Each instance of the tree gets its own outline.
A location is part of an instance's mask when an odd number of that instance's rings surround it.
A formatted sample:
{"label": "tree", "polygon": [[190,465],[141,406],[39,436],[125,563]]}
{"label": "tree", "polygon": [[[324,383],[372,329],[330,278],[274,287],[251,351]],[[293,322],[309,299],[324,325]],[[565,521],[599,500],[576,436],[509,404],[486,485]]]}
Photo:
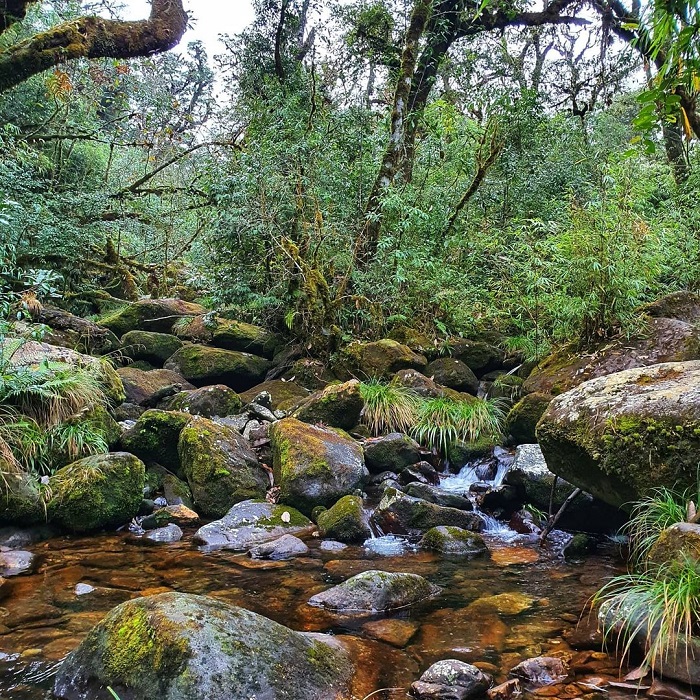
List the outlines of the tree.
{"label": "tree", "polygon": [[[159,53],[173,48],[181,39],[187,27],[188,18],[181,0],[153,0],[150,18],[138,21],[122,21],[93,16],[86,16],[56,25],[50,29],[20,41],[0,51],[0,92],[5,91],[21,83],[30,77],[65,61],[78,58],[131,58]],[[0,37],[6,34],[11,27],[25,18],[29,8],[37,0],[4,0],[0,5]]]}

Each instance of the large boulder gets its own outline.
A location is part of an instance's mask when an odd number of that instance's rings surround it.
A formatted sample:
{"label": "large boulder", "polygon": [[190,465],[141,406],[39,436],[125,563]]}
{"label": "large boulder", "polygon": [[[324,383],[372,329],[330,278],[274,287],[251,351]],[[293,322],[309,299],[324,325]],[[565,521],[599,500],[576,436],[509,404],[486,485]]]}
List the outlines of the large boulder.
{"label": "large boulder", "polygon": [[535,369],[524,382],[523,390],[526,394],[535,392],[558,395],[592,379],[630,369],[639,368],[661,363],[685,361],[700,359],[700,326],[673,318],[650,318],[645,332],[631,339],[623,338],[602,343],[584,353],[566,348],[557,351]]}
{"label": "large boulder", "polygon": [[339,499],[359,488],[368,474],[364,462],[362,451],[357,443],[345,435],[333,429],[307,424],[293,418],[277,421],[270,429],[275,484],[280,487],[280,500],[291,505],[308,514],[318,505],[329,507]]}
{"label": "large boulder", "polygon": [[505,359],[505,355],[504,351],[487,342],[481,341],[476,341],[460,338],[451,338],[447,344],[448,349],[451,356],[461,361],[475,373],[480,376],[487,372],[502,368]]}
{"label": "large boulder", "polygon": [[255,399],[259,394],[264,392],[270,395],[272,410],[288,410],[295,406],[305,399],[309,397],[309,391],[294,381],[288,380],[277,379],[261,383],[240,394],[241,400],[245,403],[249,403]]}
{"label": "large boulder", "polygon": [[416,536],[438,526],[454,526],[477,532],[484,528],[484,521],[478,514],[454,508],[442,506],[410,496],[393,488],[387,488],[373,516],[373,520],[383,532]]}
{"label": "large boulder", "polygon": [[182,430],[192,418],[188,413],[176,411],[167,411],[151,409],[144,412],[133,426],[122,434],[121,445],[124,450],[135,455],[147,463],[154,462],[164,467],[178,475],[182,475],[178,446],[178,441]]}
{"label": "large boulder", "polygon": [[483,538],[477,533],[454,526],[438,526],[428,530],[419,542],[419,546],[423,548],[437,551],[443,554],[454,555],[474,555],[486,552],[487,548]]}
{"label": "large boulder", "polygon": [[240,351],[271,358],[282,344],[283,340],[279,335],[270,332],[263,328],[246,323],[222,318],[217,318],[211,342],[214,346],[229,350]]}
{"label": "large boulder", "polygon": [[422,460],[423,456],[421,449],[417,442],[408,436],[401,433],[391,433],[386,436],[365,440],[364,447],[365,462],[370,472],[377,474],[387,471],[398,473]]}
{"label": "large boulder", "polygon": [[467,497],[457,493],[453,493],[442,489],[438,486],[417,482],[410,482],[402,489],[407,495],[433,503],[442,506],[468,511],[472,511],[474,507],[471,501]]}
{"label": "large boulder", "polygon": [[364,401],[360,393],[360,382],[354,379],[342,384],[332,384],[308,397],[293,413],[293,417],[307,423],[318,423],[347,430],[351,429],[359,423]]}
{"label": "large boulder", "polygon": [[232,507],[223,518],[204,525],[194,534],[194,541],[210,550],[219,549],[228,549],[238,551],[245,551],[258,544],[277,539],[286,534],[308,533],[313,529],[313,525],[309,519],[294,509],[286,506],[273,504],[263,501],[250,500],[239,503]]}
{"label": "large boulder", "polygon": [[62,663],[55,680],[53,692],[60,700],[80,700],[103,697],[105,686],[110,686],[119,697],[130,700],[312,700],[347,700],[351,697],[349,687],[354,668],[341,643],[328,636],[295,632],[260,615],[209,597],[178,593],[164,593],[125,602],[112,610]]}
{"label": "large boulder", "polygon": [[162,400],[183,390],[195,389],[195,387],[184,379],[180,374],[166,369],[146,370],[139,369],[135,367],[128,366],[117,369],[117,373],[123,383],[127,402],[141,406],[155,407]]}
{"label": "large boulder", "polygon": [[161,403],[161,407],[169,411],[180,411],[209,418],[216,416],[223,417],[236,414],[242,409],[241,397],[232,389],[222,384],[216,384],[178,393]]}
{"label": "large boulder", "polygon": [[183,346],[183,342],[178,338],[170,334],[135,330],[123,335],[121,339],[122,353],[127,357],[137,360],[142,360],[160,366],[172,355]]}
{"label": "large boulder", "polygon": [[700,561],[700,524],[684,522],[674,524],[663,530],[650,549],[645,563],[657,567],[666,567],[676,562],[682,562],[683,558],[688,557]]}
{"label": "large boulder", "polygon": [[415,574],[371,570],[356,575],[344,582],[310,598],[308,604],[336,611],[363,611],[376,612],[407,607],[440,593],[440,587],[432,584],[424,578]]}
{"label": "large boulder", "polygon": [[628,370],[592,380],[554,399],[538,425],[537,433],[547,464],[552,471],[600,499],[615,506],[629,508],[632,503],[659,486],[683,488],[696,486],[698,458],[700,451],[700,361],[679,363],[666,363],[644,368]]}
{"label": "large boulder", "polygon": [[124,525],[137,515],[142,499],[145,476],[145,468],[143,462],[133,455],[123,452],[118,452],[84,458],[57,471],[49,480],[49,487],[52,495],[48,505],[48,514],[50,519],[70,531],[81,532]]}
{"label": "large boulder", "polygon": [[239,392],[249,389],[262,381],[271,367],[270,361],[252,354],[197,345],[187,345],[171,356],[165,364],[165,368],[177,372],[193,384],[199,387],[215,384],[223,384]]}
{"label": "large boulder", "polygon": [[362,543],[372,535],[368,516],[364,508],[362,499],[358,496],[349,495],[343,497],[329,509],[325,510],[318,515],[317,522],[321,535],[345,543]]}
{"label": "large boulder", "polygon": [[408,347],[393,340],[384,339],[379,341],[368,343],[353,343],[344,349],[341,360],[336,368],[338,372],[358,377],[362,379],[387,377],[403,369],[412,369],[423,370],[427,364],[427,360],[424,356],[414,352]]}
{"label": "large boulder", "polygon": [[0,479],[0,524],[21,525],[33,525],[45,521],[45,513],[40,486],[37,478],[27,473],[18,471],[7,465],[0,457],[0,469],[5,475],[4,480]]}
{"label": "large boulder", "polygon": [[145,299],[125,306],[99,319],[99,324],[113,331],[117,336],[122,336],[130,331],[141,330],[164,333],[169,333],[179,319],[206,314],[206,310],[201,305],[176,299]]}
{"label": "large boulder", "polygon": [[263,498],[270,484],[268,474],[260,465],[256,456],[245,439],[233,429],[201,417],[193,417],[180,434],[178,449],[183,473],[189,484],[197,512],[208,517],[223,517],[235,503],[250,499]]}
{"label": "large boulder", "polygon": [[120,349],[119,339],[110,330],[87,319],[74,315],[69,312],[52,306],[43,305],[38,308],[30,310],[32,320],[49,328],[42,334],[45,342],[89,354],[104,354]]}
{"label": "large boulder", "polygon": [[646,305],[642,310],[649,316],[675,319],[692,324],[696,324],[700,319],[700,295],[689,291],[680,291],[671,293],[652,303]]}
{"label": "large boulder", "polygon": [[388,333],[388,338],[408,347],[413,351],[430,359],[434,359],[437,354],[439,349],[439,345],[437,340],[432,340],[426,335],[412,328],[405,326],[397,326]]}
{"label": "large boulder", "polygon": [[439,384],[457,391],[470,393],[476,395],[479,388],[479,380],[471,369],[463,361],[453,358],[443,357],[433,361],[425,368],[425,374],[430,377]]}

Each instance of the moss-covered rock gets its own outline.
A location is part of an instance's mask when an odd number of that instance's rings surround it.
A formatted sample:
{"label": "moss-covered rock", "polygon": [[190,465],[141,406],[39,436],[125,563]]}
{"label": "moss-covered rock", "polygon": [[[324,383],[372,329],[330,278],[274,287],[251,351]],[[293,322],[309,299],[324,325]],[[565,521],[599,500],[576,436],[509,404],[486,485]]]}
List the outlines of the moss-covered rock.
{"label": "moss-covered rock", "polygon": [[141,526],[145,529],[156,529],[164,527],[170,524],[174,524],[184,526],[189,526],[197,524],[200,519],[198,514],[184,505],[181,504],[177,505],[170,505],[156,510],[141,521]]}
{"label": "moss-covered rock", "polygon": [[260,465],[255,454],[246,441],[235,430],[201,417],[193,417],[180,434],[178,448],[183,472],[189,484],[197,511],[207,517],[223,517],[236,503],[249,499],[263,498],[270,484],[268,475]]}
{"label": "moss-covered rock", "polygon": [[359,496],[348,495],[340,499],[330,508],[319,513],[316,521],[322,536],[347,543],[361,543],[371,536],[368,516],[364,508],[362,500]]}
{"label": "moss-covered rock", "polygon": [[310,391],[315,391],[338,379],[326,364],[318,360],[310,358],[302,358],[293,362],[290,368],[283,374],[283,378],[287,381],[294,381],[302,387]]}
{"label": "moss-covered rock", "polygon": [[308,604],[336,611],[362,611],[375,612],[407,607],[438,594],[441,589],[420,576],[415,574],[371,570],[356,575],[344,582],[310,598]]}
{"label": "moss-covered rock", "polygon": [[129,304],[100,318],[98,323],[114,332],[118,336],[122,336],[130,331],[137,330],[165,333],[169,333],[178,319],[206,314],[206,309],[200,305],[178,299],[146,299]]}
{"label": "moss-covered rock", "polygon": [[143,462],[126,451],[101,455],[90,456],[60,469],[50,478],[49,485],[52,496],[48,504],[48,513],[51,520],[74,533],[116,527],[127,523],[137,515],[141,503],[145,479],[145,468]]}
{"label": "moss-covered rock", "polygon": [[555,473],[611,505],[627,508],[656,487],[683,488],[696,486],[698,459],[700,452],[700,361],[679,363],[667,363],[621,372],[589,381],[554,399],[538,425],[537,434],[548,466]]}
{"label": "moss-covered rock", "polygon": [[439,384],[457,391],[470,393],[476,395],[479,387],[479,380],[471,369],[463,362],[455,358],[443,357],[435,360],[428,364],[424,371],[427,376],[431,377]]}
{"label": "moss-covered rock", "polygon": [[360,393],[360,382],[354,379],[342,384],[333,384],[315,393],[304,401],[293,413],[294,418],[307,423],[317,423],[348,430],[359,424],[361,412],[364,406],[364,401]]}
{"label": "moss-covered rock", "polygon": [[324,635],[311,635],[295,632],[262,616],[209,597],[178,593],[163,594],[127,601],[111,611],[63,662],[56,677],[53,690],[55,697],[65,700],[103,697],[105,686],[111,686],[120,697],[133,700],[290,700],[350,700],[349,686],[354,670],[349,657],[339,642]]}
{"label": "moss-covered rock", "polygon": [[127,357],[148,362],[156,366],[161,366],[172,355],[183,346],[183,341],[171,334],[135,330],[124,334],[121,339],[122,349],[123,354]]}
{"label": "moss-covered rock", "polygon": [[700,359],[700,327],[682,320],[666,318],[650,318],[644,333],[630,339],[623,338],[613,341],[606,341],[582,353],[571,347],[564,347],[553,354],[537,367],[524,382],[522,390],[526,393],[536,392],[557,395],[567,391],[589,380],[626,370],[645,367],[661,363],[686,361]]}
{"label": "moss-covered rock", "polygon": [[128,366],[116,370],[123,384],[127,401],[133,404],[152,407],[168,396],[183,390],[188,390],[196,388],[178,373],[165,369],[145,371],[132,366]]}
{"label": "moss-covered rock", "polygon": [[210,550],[227,549],[238,551],[245,551],[258,544],[276,539],[286,534],[310,533],[313,528],[312,522],[298,511],[288,506],[261,501],[247,500],[234,505],[224,517],[203,526],[195,533],[194,540]]}
{"label": "moss-covered rock", "polygon": [[25,472],[17,472],[0,459],[0,468],[6,476],[4,480],[0,480],[0,524],[21,525],[32,525],[45,522],[46,516],[40,485],[37,478]]}
{"label": "moss-covered rock", "polygon": [[674,524],[662,531],[657,540],[649,551],[646,563],[653,566],[661,567],[682,561],[684,557],[690,557],[700,562],[700,524],[682,522]]}
{"label": "moss-covered rock", "polygon": [[310,425],[293,418],[288,418],[273,424],[270,431],[275,483],[280,489],[280,500],[291,505],[308,514],[318,505],[331,506],[339,499],[359,488],[368,474],[361,449],[352,439],[338,431],[328,428]]}
{"label": "moss-covered rock", "polygon": [[642,311],[652,317],[670,318],[683,321],[687,323],[694,324],[700,321],[700,295],[689,291],[679,291],[667,295],[643,307]]}
{"label": "moss-covered rock", "polygon": [[123,449],[137,456],[145,462],[154,462],[164,467],[178,475],[182,475],[181,464],[178,449],[178,441],[182,430],[192,418],[190,414],[177,411],[167,411],[151,409],[144,412],[139,418],[135,425],[124,433],[121,440],[121,444]]}
{"label": "moss-covered rock", "polygon": [[440,487],[418,482],[411,482],[402,489],[407,495],[437,504],[443,506],[467,511],[471,511],[474,509],[471,501],[463,495],[442,490]]}
{"label": "moss-covered rock", "polygon": [[451,338],[447,345],[450,356],[461,361],[475,373],[480,376],[484,373],[502,368],[505,358],[505,354],[501,349],[487,342],[481,341],[476,341],[460,338]]}
{"label": "moss-covered rock", "polygon": [[301,386],[296,381],[284,381],[280,379],[263,382],[240,394],[241,400],[246,404],[251,402],[261,393],[265,392],[269,394],[271,398],[271,407],[273,411],[278,410],[289,410],[304,400],[309,397],[309,391]]}
{"label": "moss-covered rock", "polygon": [[434,359],[438,351],[438,343],[423,333],[407,326],[397,326],[388,333],[388,338],[408,347],[413,351],[430,359]]}
{"label": "moss-covered rock", "polygon": [[162,408],[169,411],[180,411],[209,418],[216,416],[223,417],[239,413],[243,405],[240,396],[232,389],[222,384],[218,384],[178,393],[161,403]]}
{"label": "moss-covered rock", "polygon": [[515,444],[532,443],[536,442],[535,428],[540,419],[545,412],[552,398],[550,394],[533,393],[527,395],[518,401],[508,414],[506,422],[506,433],[511,436]]}
{"label": "moss-covered rock", "polygon": [[272,365],[268,360],[251,354],[197,345],[188,345],[180,349],[165,363],[165,367],[180,374],[195,385],[199,387],[215,384],[223,384],[239,392],[249,389],[262,381]]}
{"label": "moss-covered rock", "polygon": [[419,546],[423,548],[437,551],[444,554],[457,555],[474,555],[486,552],[487,548],[483,538],[477,533],[453,526],[438,526],[428,530],[419,542]]}
{"label": "moss-covered rock", "polygon": [[278,334],[272,333],[263,328],[243,322],[218,317],[211,341],[214,346],[229,350],[245,352],[264,357],[271,358],[282,344],[283,340]]}
{"label": "moss-covered rock", "polygon": [[491,437],[485,436],[473,442],[467,442],[459,441],[449,444],[447,451],[447,459],[452,469],[458,471],[469,462],[481,458],[491,455],[496,445],[496,440]]}
{"label": "moss-covered rock", "polygon": [[406,468],[421,461],[422,455],[420,446],[409,436],[399,433],[392,433],[385,436],[366,440],[364,446],[365,462],[370,472],[377,474],[387,471],[393,472],[398,474]]}
{"label": "moss-covered rock", "polygon": [[344,349],[334,367],[335,372],[345,376],[350,375],[361,379],[389,377],[400,370],[407,369],[423,370],[427,365],[427,359],[423,356],[414,352],[408,347],[390,339],[384,339],[379,341],[368,343],[353,343]]}
{"label": "moss-covered rock", "polygon": [[475,513],[449,507],[442,506],[417,498],[412,497],[393,488],[387,488],[373,516],[373,520],[383,532],[416,536],[424,533],[434,527],[441,526],[454,526],[476,532],[481,531],[484,527],[483,519]]}

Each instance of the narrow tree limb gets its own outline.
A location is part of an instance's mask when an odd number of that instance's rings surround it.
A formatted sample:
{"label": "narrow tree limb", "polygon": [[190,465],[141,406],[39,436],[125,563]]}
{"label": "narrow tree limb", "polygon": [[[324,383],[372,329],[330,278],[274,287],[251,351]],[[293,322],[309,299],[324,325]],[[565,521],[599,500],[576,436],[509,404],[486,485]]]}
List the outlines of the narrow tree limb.
{"label": "narrow tree limb", "polygon": [[[129,58],[149,55],[169,50],[179,42],[187,27],[188,18],[181,0],[153,0],[150,19],[130,22],[106,19],[94,16],[86,16],[73,21],[63,23],[14,45],[0,52],[0,92],[8,90],[35,75],[65,61],[78,58]],[[28,3],[15,0],[8,0],[8,5],[26,6]]]}
{"label": "narrow tree limb", "polygon": [[544,544],[546,539],[568,507],[578,495],[582,493],[582,489],[577,487],[572,492],[564,502],[556,514],[547,525],[542,532],[539,545],[541,548]]}

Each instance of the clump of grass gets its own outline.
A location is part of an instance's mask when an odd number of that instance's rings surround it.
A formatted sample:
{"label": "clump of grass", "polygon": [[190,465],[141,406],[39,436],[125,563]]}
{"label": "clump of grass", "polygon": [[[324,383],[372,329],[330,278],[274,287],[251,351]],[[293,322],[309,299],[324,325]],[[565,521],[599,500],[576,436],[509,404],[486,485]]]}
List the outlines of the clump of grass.
{"label": "clump of grass", "polygon": [[408,432],[416,423],[421,398],[413,389],[398,384],[386,383],[376,379],[371,379],[360,384],[359,391],[365,404],[361,416],[362,421],[375,436],[388,432]]}
{"label": "clump of grass", "polygon": [[420,406],[418,412],[418,419],[412,431],[416,439],[445,455],[451,445],[459,441],[476,442],[485,438],[497,439],[501,436],[506,414],[501,399],[474,399],[470,401],[459,401],[446,396],[425,400]]}
{"label": "clump of grass", "polygon": [[699,632],[700,618],[700,562],[687,555],[681,555],[678,560],[638,573],[631,573],[613,578],[594,596],[593,605],[602,605],[603,630],[606,637],[618,636],[618,649],[624,657],[629,655],[635,642],[642,643],[644,648],[643,665],[649,668],[652,674],[656,671],[663,672],[663,664],[672,660],[679,661],[679,650],[683,650],[688,661],[691,638]]}

